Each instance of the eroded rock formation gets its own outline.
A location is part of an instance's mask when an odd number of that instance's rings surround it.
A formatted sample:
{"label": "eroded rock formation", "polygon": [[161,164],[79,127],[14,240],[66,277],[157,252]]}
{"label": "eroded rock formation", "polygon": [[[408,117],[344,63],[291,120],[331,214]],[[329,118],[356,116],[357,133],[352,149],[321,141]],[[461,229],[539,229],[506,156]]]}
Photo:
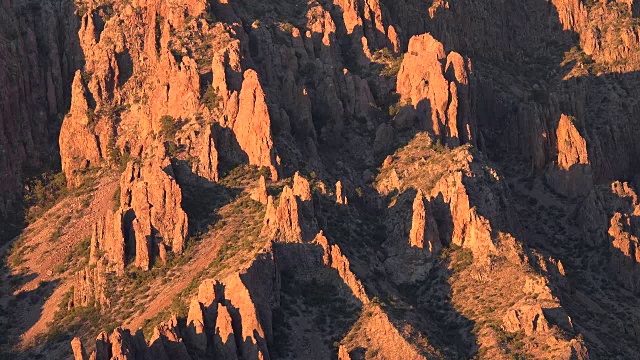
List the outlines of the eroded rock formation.
{"label": "eroded rock formation", "polygon": [[554,189],[560,193],[569,196],[587,195],[591,189],[593,182],[586,141],[580,134],[576,126],[576,119],[567,116],[563,114],[560,119],[556,132],[558,156],[557,154],[557,161],[553,163],[552,168],[548,170],[547,176],[547,180]]}
{"label": "eroded rock formation", "polygon": [[123,225],[126,241],[131,246],[135,245],[136,266],[146,270],[152,265],[151,261],[155,255],[159,253],[158,247],[163,246],[167,247],[177,254],[181,254],[184,248],[188,232],[188,219],[181,206],[182,194],[180,187],[174,179],[172,167],[168,159],[164,158],[160,161],[154,160],[150,163],[142,165],[133,162],[129,163],[121,178],[121,213],[124,214]]}
{"label": "eroded rock formation", "polygon": [[[35,175],[28,169],[53,167],[55,161],[51,153],[57,153],[57,136],[62,118],[69,109],[72,84],[76,70],[82,66],[82,53],[79,48],[77,30],[79,23],[74,15],[75,4],[47,0],[35,3],[6,1],[1,4],[2,10],[0,25],[0,83],[3,89],[0,99],[0,150],[0,217],[11,217],[19,208],[25,178]],[[0,236],[10,235],[0,231]],[[7,225],[3,230],[9,230]]]}
{"label": "eroded rock formation", "polygon": [[476,128],[470,79],[471,73],[471,66],[469,60],[454,52],[446,53],[443,44],[427,33],[422,35],[412,37],[409,43],[408,51],[403,60],[397,80],[397,91],[401,96],[401,103],[411,106],[415,109],[415,120],[403,118],[401,122],[410,126],[414,124],[420,128],[432,131],[442,142],[451,146],[458,146],[465,143],[476,144]]}
{"label": "eroded rock formation", "polygon": [[[171,261],[167,273],[198,272],[205,266],[220,277],[203,282],[190,303],[187,319],[173,318],[156,327],[151,342],[120,328],[98,336],[96,359],[187,359],[192,354],[227,359],[267,359],[277,331],[297,335],[293,342],[312,344],[303,350],[321,358],[335,341],[340,358],[384,357],[421,358],[455,358],[520,356],[587,359],[586,343],[601,357],[629,358],[640,330],[626,326],[617,311],[602,317],[602,328],[592,320],[601,308],[618,303],[622,313],[638,317],[625,292],[612,285],[606,293],[586,287],[584,278],[600,280],[606,271],[630,290],[638,290],[637,198],[630,184],[601,187],[615,179],[633,180],[639,162],[637,113],[638,28],[635,2],[528,1],[517,6],[505,1],[436,1],[428,5],[412,0],[390,2],[344,0],[301,3],[250,0],[209,2],[203,0],[87,2],[78,5],[76,20],[63,21],[47,0],[41,6],[5,0],[0,6],[25,10],[18,14],[0,15],[0,53],[21,59],[24,65],[0,55],[10,72],[0,71],[0,83],[8,89],[0,97],[0,153],[16,158],[15,162],[0,157],[1,190],[18,188],[20,168],[47,148],[44,139],[58,130],[42,128],[46,117],[54,128],[71,101],[59,138],[61,163],[71,188],[92,177],[108,177],[123,168],[119,209],[88,209],[98,222],[78,227],[92,230],[89,267],[76,274],[73,306],[108,305],[104,289],[106,274],[122,275],[130,262],[144,270],[166,263],[168,250],[181,255],[189,232],[188,208],[198,249],[184,264]],[[506,342],[486,318],[489,312],[461,310],[460,289],[492,288],[512,280],[509,301],[491,321],[503,321],[503,331],[524,333],[525,348]],[[296,283],[338,289],[318,296],[302,309],[297,294],[285,294],[292,307],[278,312],[280,271],[293,273]],[[268,169],[269,189],[263,176],[256,185],[242,174],[244,164]],[[264,208],[243,198],[250,189],[252,199],[267,206],[261,234],[252,221]],[[75,30],[84,65],[77,60],[67,39]],[[321,311],[328,308],[344,310],[342,323],[336,323]],[[155,278],[151,292],[187,282],[165,283]],[[507,280],[495,277],[501,265],[513,270]],[[75,358],[85,358],[80,342],[73,340]],[[328,179],[338,179],[334,193],[327,190]],[[581,324],[574,329],[564,305]],[[305,325],[308,317],[331,326]],[[65,234],[64,247],[74,243],[74,234]],[[584,242],[572,232],[582,226]],[[475,294],[484,304],[493,295]],[[305,357],[297,347],[290,357]],[[508,182],[495,170],[504,167]],[[336,339],[327,333],[353,335]],[[311,183],[296,171],[311,175]],[[566,333],[556,337],[556,325]],[[0,201],[0,214],[9,206]],[[258,252],[264,240],[268,251]]]}
{"label": "eroded rock formation", "polygon": [[273,142],[271,132],[271,121],[264,93],[256,72],[252,70],[247,70],[244,74],[244,78],[238,100],[238,113],[232,127],[234,133],[241,149],[245,152],[250,164],[269,167],[271,174],[271,180],[274,181],[278,180],[278,173],[276,167],[276,155],[274,151]]}
{"label": "eroded rock formation", "polygon": [[98,140],[94,132],[95,126],[95,116],[94,109],[90,109],[86,97],[86,86],[83,82],[81,72],[77,70],[72,87],[72,99],[70,111],[63,123],[60,133],[60,156],[62,160],[62,169],[67,175],[68,182],[72,186],[77,186],[82,182],[78,177],[77,172],[99,164],[102,159],[102,155],[100,151]]}
{"label": "eroded rock formation", "polygon": [[96,267],[89,266],[82,270],[78,271],[75,275],[75,279],[73,289],[73,296],[69,301],[67,308],[94,306],[95,307],[108,308],[111,302],[107,296],[107,276],[103,262],[98,262]]}
{"label": "eroded rock formation", "polygon": [[437,253],[441,247],[437,225],[433,217],[428,202],[425,206],[424,198],[422,192],[419,190],[413,203],[413,212],[411,225],[411,229],[409,237],[409,244],[411,247],[415,247],[426,250],[431,254]]}

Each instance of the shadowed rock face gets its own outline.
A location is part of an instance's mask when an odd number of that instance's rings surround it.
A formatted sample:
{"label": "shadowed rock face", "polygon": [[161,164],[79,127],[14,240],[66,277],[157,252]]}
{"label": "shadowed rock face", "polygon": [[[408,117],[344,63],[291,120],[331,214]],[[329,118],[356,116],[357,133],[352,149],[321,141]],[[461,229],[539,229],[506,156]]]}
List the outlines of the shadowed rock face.
{"label": "shadowed rock face", "polygon": [[427,34],[412,37],[409,43],[408,50],[403,60],[397,80],[397,91],[401,96],[401,100],[414,107],[416,120],[403,119],[403,122],[415,123],[419,128],[430,130],[447,145],[454,147],[466,143],[477,144],[476,133],[475,116],[472,112],[472,102],[470,90],[470,80],[471,66],[469,61],[464,59],[460,54],[453,52],[446,55],[443,44]]}
{"label": "shadowed rock face", "polygon": [[181,209],[182,193],[180,187],[173,177],[173,169],[167,158],[159,162],[154,161],[142,166],[130,162],[122,176],[120,186],[121,194],[119,214],[124,214],[123,227],[125,234],[125,242],[135,243],[135,265],[146,271],[152,265],[151,260],[154,254],[159,254],[159,247],[168,247],[177,254],[181,254],[184,248],[188,232],[188,221],[186,213]]}
{"label": "shadowed rock face", "polygon": [[91,130],[91,117],[93,110],[89,108],[85,93],[86,89],[82,79],[81,71],[77,71],[72,86],[72,99],[70,111],[66,118],[60,131],[60,154],[62,161],[62,169],[68,176],[68,181],[71,186],[78,186],[81,182],[75,174],[79,171],[99,164],[102,159],[100,151],[97,137]]}
{"label": "shadowed rock face", "polygon": [[28,169],[46,168],[56,164],[58,160],[57,139],[61,118],[67,113],[71,99],[71,86],[75,72],[82,64],[83,57],[78,45],[77,20],[73,15],[73,4],[57,1],[46,1],[34,3],[4,1],[0,5],[1,11],[0,42],[2,71],[0,75],[0,83],[3,89],[0,101],[0,126],[3,130],[0,136],[0,146],[2,154],[0,158],[0,217],[10,217],[20,207],[21,184],[25,178],[36,174]]}
{"label": "shadowed rock face", "polygon": [[[597,2],[576,0],[478,1],[247,0],[47,1],[0,1],[0,83],[6,91],[0,94],[0,216],[11,215],[24,191],[36,205],[28,214],[39,214],[12,245],[1,268],[0,327],[0,358],[39,357],[88,359],[355,359],[556,358],[560,359],[633,358],[637,352],[639,275],[637,174],[638,168],[639,27],[636,1]],[[49,200],[47,185],[22,187],[32,168],[57,168],[58,155],[68,195]],[[11,234],[20,232],[19,221],[9,229]]]}

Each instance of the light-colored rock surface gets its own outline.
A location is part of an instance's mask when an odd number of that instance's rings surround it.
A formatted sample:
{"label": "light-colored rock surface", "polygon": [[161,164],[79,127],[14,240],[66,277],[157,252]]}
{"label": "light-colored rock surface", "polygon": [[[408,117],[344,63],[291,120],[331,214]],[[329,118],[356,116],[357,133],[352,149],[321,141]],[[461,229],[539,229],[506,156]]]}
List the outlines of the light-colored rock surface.
{"label": "light-colored rock surface", "polygon": [[80,185],[81,181],[78,177],[77,172],[90,167],[99,165],[102,155],[100,151],[96,134],[92,131],[92,127],[95,127],[95,115],[94,110],[89,108],[85,94],[86,89],[82,79],[81,72],[77,70],[72,87],[72,98],[71,107],[69,113],[65,118],[63,125],[60,131],[60,156],[62,160],[62,170],[66,173],[69,185],[74,186]]}
{"label": "light-colored rock surface", "polygon": [[411,225],[411,229],[409,237],[409,246],[414,247],[427,250],[430,254],[434,254],[438,252],[442,246],[440,242],[439,234],[437,229],[437,225],[431,211],[430,207],[426,206],[422,192],[419,190],[416,195],[413,205],[413,212]]}
{"label": "light-colored rock surface", "polygon": [[557,144],[557,160],[548,171],[547,176],[547,180],[554,189],[560,193],[565,195],[574,197],[588,194],[593,185],[592,171],[587,150],[587,145],[586,141],[580,134],[576,126],[576,119],[563,114],[560,119],[556,132]]}
{"label": "light-colored rock surface", "polygon": [[217,358],[225,360],[234,360],[238,359],[237,350],[237,345],[235,341],[235,336],[233,330],[231,317],[226,307],[221,304],[218,304],[217,314],[218,314],[215,331],[214,340],[214,347]]}
{"label": "light-colored rock surface", "polygon": [[168,159],[164,157],[164,160],[152,162],[144,165],[140,165],[133,162],[129,163],[121,178],[121,204],[120,211],[123,215],[123,227],[125,235],[129,242],[134,242],[136,250],[136,266],[146,270],[152,265],[151,261],[158,251],[157,244],[161,242],[177,254],[181,254],[184,248],[188,232],[188,219],[186,214],[182,209],[182,191],[173,176],[173,169]]}
{"label": "light-colored rock surface", "polygon": [[429,33],[412,37],[409,43],[408,53],[404,57],[397,81],[397,91],[408,104],[416,110],[417,124],[420,128],[432,131],[442,142],[451,146],[456,146],[466,143],[476,143],[476,133],[475,115],[472,108],[472,102],[469,79],[471,71],[469,60],[454,52],[446,53],[443,45]]}
{"label": "light-colored rock surface", "polygon": [[235,136],[240,147],[245,153],[250,164],[260,166],[265,166],[269,168],[271,175],[271,180],[276,181],[278,178],[278,173],[276,167],[276,157],[271,132],[271,119],[265,98],[265,94],[259,80],[257,72],[249,70],[244,73],[244,80],[242,84],[242,89],[239,96],[238,113],[232,128]]}
{"label": "light-colored rock surface", "polygon": [[267,205],[268,201],[268,196],[267,189],[266,180],[264,176],[261,176],[258,182],[258,184],[256,188],[252,190],[251,197],[254,200],[264,205]]}

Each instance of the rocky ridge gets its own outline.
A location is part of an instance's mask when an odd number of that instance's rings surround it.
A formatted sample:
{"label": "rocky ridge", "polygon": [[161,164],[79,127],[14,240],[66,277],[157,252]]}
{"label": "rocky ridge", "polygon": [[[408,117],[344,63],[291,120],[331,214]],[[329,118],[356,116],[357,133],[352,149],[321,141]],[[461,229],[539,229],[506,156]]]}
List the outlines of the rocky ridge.
{"label": "rocky ridge", "polygon": [[[121,178],[111,206],[89,209],[98,218],[92,225],[65,236],[85,254],[75,267],[47,275],[59,295],[64,284],[70,294],[57,314],[64,319],[78,314],[72,347],[53,338],[34,345],[34,352],[98,359],[191,358],[210,356],[233,359],[305,358],[386,358],[396,353],[408,358],[515,357],[594,358],[632,355],[635,332],[617,310],[595,327],[591,313],[602,314],[636,295],[637,256],[635,174],[636,9],[633,2],[533,1],[517,6],[509,2],[436,1],[428,7],[418,1],[250,1],[150,1],[76,2],[78,49],[64,50],[85,59],[57,74],[45,76],[48,112],[64,114],[58,144],[69,191],[82,191],[91,176]],[[16,114],[29,117],[21,145],[3,141],[20,162],[41,151],[28,144],[43,120],[10,105],[5,128],[17,129]],[[40,246],[55,212],[43,214],[45,226],[31,225],[21,238]],[[607,279],[617,279],[620,286],[606,292],[594,289]],[[15,288],[0,309],[29,290],[26,285]],[[47,5],[31,14],[8,14],[9,19],[36,19]],[[23,172],[1,161],[15,184]],[[63,43],[75,30],[62,34],[50,44]],[[4,2],[3,7],[21,10],[22,2]],[[81,317],[97,310],[98,324]],[[574,238],[576,231],[584,232],[585,245]],[[628,313],[637,316],[632,305],[620,305]],[[105,196],[93,187],[86,196]],[[35,264],[13,266],[26,272]],[[18,46],[31,35],[17,37]],[[39,59],[40,49],[27,51]],[[61,246],[52,235],[51,248]]]}

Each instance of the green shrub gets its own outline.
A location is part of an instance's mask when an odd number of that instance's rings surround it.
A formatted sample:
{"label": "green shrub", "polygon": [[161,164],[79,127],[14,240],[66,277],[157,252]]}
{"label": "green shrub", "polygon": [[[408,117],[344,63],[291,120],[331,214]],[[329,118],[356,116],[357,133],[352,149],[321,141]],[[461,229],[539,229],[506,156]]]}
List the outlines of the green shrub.
{"label": "green shrub", "polygon": [[92,72],[84,71],[81,72],[81,77],[83,81],[84,84],[86,85],[91,81],[93,74]]}
{"label": "green shrub", "polygon": [[176,157],[179,151],[179,149],[178,145],[174,142],[169,142],[167,146],[167,152],[170,157]]}
{"label": "green shrub", "polygon": [[86,114],[89,124],[90,127],[96,123],[97,117],[94,111],[90,109],[88,109],[86,113]]}
{"label": "green shrub", "polygon": [[119,209],[121,205],[121,189],[119,185],[118,186],[116,190],[113,195],[112,199],[114,204],[113,203],[113,208],[114,212],[119,210]]}
{"label": "green shrub", "polygon": [[222,98],[218,93],[216,89],[211,85],[207,88],[207,89],[202,98],[202,103],[208,108],[212,111],[218,108],[219,108]]}
{"label": "green shrub", "polygon": [[117,165],[121,172],[123,172],[127,165],[130,159],[130,153],[125,151],[121,152],[116,146],[116,140],[115,135],[109,138],[107,146],[107,155],[109,159],[112,164]]}
{"label": "green shrub", "polygon": [[388,48],[384,48],[375,52],[373,56],[374,61],[384,65],[383,69],[380,71],[380,75],[386,77],[392,77],[396,76],[399,72],[403,60],[403,56],[401,56],[396,58],[392,52]]}
{"label": "green shrub", "polygon": [[28,209],[25,214],[25,219],[28,223],[32,223],[42,214],[53,206],[67,191],[65,174],[63,172],[57,173],[47,172],[34,179],[27,181],[26,190],[24,197],[25,204]]}
{"label": "green shrub", "polygon": [[179,129],[177,122],[173,117],[168,115],[163,115],[160,120],[161,124],[161,135],[166,137],[166,138],[171,140],[174,139],[176,134]]}
{"label": "green shrub", "polygon": [[294,27],[291,23],[284,23],[282,26],[283,29],[286,33],[291,34],[292,34]]}

